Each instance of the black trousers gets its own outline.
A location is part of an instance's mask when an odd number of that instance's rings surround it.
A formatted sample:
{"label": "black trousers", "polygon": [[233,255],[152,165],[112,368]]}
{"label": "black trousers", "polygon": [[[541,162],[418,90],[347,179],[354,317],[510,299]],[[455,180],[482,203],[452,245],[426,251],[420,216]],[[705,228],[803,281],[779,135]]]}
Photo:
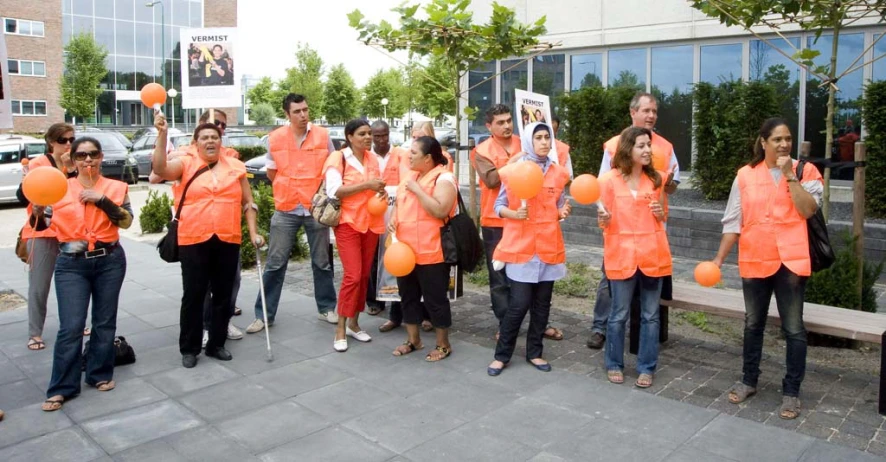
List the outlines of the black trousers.
{"label": "black trousers", "polygon": [[550,281],[535,283],[526,283],[510,280],[509,304],[500,324],[499,335],[495,350],[495,360],[507,363],[511,360],[522,323],[528,310],[531,317],[527,334],[526,347],[527,359],[536,359],[542,357],[543,349],[543,336],[549,318],[554,282]]}
{"label": "black trousers", "polygon": [[489,278],[490,292],[490,298],[493,312],[497,320],[501,322],[509,306],[509,280],[504,269],[497,271],[493,269],[492,257],[497,246],[503,235],[503,228],[499,227],[481,227],[481,231],[484,244],[485,256]]}
{"label": "black trousers", "polygon": [[398,286],[402,304],[404,321],[408,324],[421,324],[426,311],[432,324],[435,328],[449,328],[451,324],[451,310],[448,295],[450,265],[443,263],[424,265],[416,265],[414,270],[406,276],[398,278]]}
{"label": "black trousers", "polygon": [[236,278],[240,245],[223,242],[216,235],[206,241],[198,244],[179,246],[179,254],[181,262],[183,285],[183,293],[180,317],[180,332],[179,345],[181,354],[199,354],[201,350],[204,302],[208,290],[211,295],[211,311],[208,342],[206,348],[208,352],[225,346],[227,326],[231,316],[231,306],[232,287]]}

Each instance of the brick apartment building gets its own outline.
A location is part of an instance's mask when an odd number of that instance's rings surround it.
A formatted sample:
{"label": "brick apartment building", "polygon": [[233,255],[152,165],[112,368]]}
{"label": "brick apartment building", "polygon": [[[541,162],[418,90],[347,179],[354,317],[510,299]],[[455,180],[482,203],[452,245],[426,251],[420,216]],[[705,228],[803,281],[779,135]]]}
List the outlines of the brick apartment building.
{"label": "brick apartment building", "polygon": [[[179,35],[182,28],[197,27],[231,27],[237,25],[237,0],[164,0],[149,2],[142,0],[0,0],[0,15],[7,44],[8,63],[11,85],[14,132],[39,132],[56,122],[70,119],[59,105],[59,80],[63,72],[63,49],[74,33],[90,32],[109,52],[106,62],[109,72],[101,84],[104,91],[98,102],[95,118],[89,123],[99,126],[138,126],[150,123],[150,110],[142,105],[138,98],[138,91],[146,82],[161,82],[165,71],[168,85],[181,90],[180,62],[178,58]],[[182,111],[180,94],[176,99],[176,119],[180,121],[187,117],[193,121],[197,116],[196,111]],[[236,124],[237,110],[229,109],[229,124]]]}

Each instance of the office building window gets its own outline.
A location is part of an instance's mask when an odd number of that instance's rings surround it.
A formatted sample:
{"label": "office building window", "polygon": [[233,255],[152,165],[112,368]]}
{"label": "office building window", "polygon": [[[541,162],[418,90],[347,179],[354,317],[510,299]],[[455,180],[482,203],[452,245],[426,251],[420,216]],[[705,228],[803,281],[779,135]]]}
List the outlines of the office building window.
{"label": "office building window", "polygon": [[557,96],[563,93],[565,86],[565,55],[561,54],[549,55],[535,57],[533,64],[532,92],[550,96],[553,110],[552,112],[556,112],[557,106]]}
{"label": "office building window", "polygon": [[[774,88],[780,105],[779,115],[788,121],[790,128],[795,139],[799,139],[799,95],[800,67],[781,53],[782,52],[791,57],[800,46],[800,38],[789,38],[790,44],[779,38],[768,39],[770,45],[760,40],[751,40],[749,46],[749,78],[753,81],[761,81],[770,85]],[[795,151],[800,147],[796,145]]]}
{"label": "office building window", "polygon": [[526,61],[518,60],[506,60],[501,62],[500,93],[500,102],[512,108],[514,107],[514,89],[528,90],[528,65]]}
{"label": "office building window", "polygon": [[742,44],[725,44],[723,45],[709,45],[700,47],[700,82],[706,82],[716,85],[722,82],[740,80],[742,76]]}
{"label": "office building window", "polygon": [[655,130],[673,144],[681,170],[691,170],[692,113],[693,47],[689,45],[683,46],[659,47],[651,47],[651,90],[658,100],[658,118]]}
{"label": "office building window", "polygon": [[[881,59],[873,63],[873,70],[872,79],[873,81],[886,80],[886,59]],[[875,41],[879,39],[874,46],[874,53],[873,55],[875,59],[886,54],[886,37],[881,38],[881,34],[876,34],[873,38]]]}
{"label": "office building window", "polygon": [[11,100],[13,115],[24,116],[46,116],[46,101]]}
{"label": "office building window", "polygon": [[494,103],[494,78],[490,78],[495,74],[495,62],[486,62],[469,72],[469,82],[468,87],[473,89],[469,91],[468,100],[468,105],[478,109],[477,116],[469,122],[469,134],[480,133],[487,133],[488,131],[485,126],[485,111],[491,107]]}
{"label": "office building window", "polygon": [[44,37],[44,23],[39,21],[34,21],[11,18],[4,18],[4,30],[6,34],[40,37]]}
{"label": "office building window", "polygon": [[646,86],[647,56],[647,48],[636,49],[614,50],[608,52],[608,84],[612,87],[626,87],[635,88],[639,90],[645,90]]}
{"label": "office building window", "polygon": [[16,75],[46,77],[45,68],[45,62],[39,61],[18,60],[10,59],[7,67],[9,74]]}
{"label": "office building window", "polygon": [[601,77],[602,73],[602,66],[603,58],[601,53],[595,53],[593,54],[575,55],[571,56],[571,90],[577,90],[584,87],[601,86],[603,85]]}

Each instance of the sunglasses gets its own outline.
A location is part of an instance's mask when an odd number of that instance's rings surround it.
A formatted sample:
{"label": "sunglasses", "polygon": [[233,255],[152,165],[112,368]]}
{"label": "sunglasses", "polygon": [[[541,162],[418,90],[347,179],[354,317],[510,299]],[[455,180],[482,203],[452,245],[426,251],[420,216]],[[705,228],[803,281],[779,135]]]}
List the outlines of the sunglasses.
{"label": "sunglasses", "polygon": [[87,156],[92,159],[98,159],[102,155],[101,151],[95,150],[93,151],[85,151],[81,152],[79,151],[73,154],[74,160],[81,161],[86,160]]}
{"label": "sunglasses", "polygon": [[225,129],[226,127],[226,123],[218,120],[217,120],[215,121],[214,122],[215,126],[220,127],[218,128]]}
{"label": "sunglasses", "polygon": [[65,138],[66,137],[61,137],[56,139],[57,144],[63,144],[72,143],[75,141],[75,137],[71,137]]}

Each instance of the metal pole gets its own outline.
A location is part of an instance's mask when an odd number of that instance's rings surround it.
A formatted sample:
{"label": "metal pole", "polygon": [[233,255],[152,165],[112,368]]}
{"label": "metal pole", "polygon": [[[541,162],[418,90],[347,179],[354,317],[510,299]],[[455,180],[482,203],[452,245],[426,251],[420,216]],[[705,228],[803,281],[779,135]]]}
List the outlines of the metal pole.
{"label": "metal pole", "polygon": [[[166,72],[165,35],[165,6],[161,0],[157,0],[155,4],[161,4],[161,49],[162,57],[161,61],[162,77],[162,84],[164,91],[167,90],[166,77]],[[166,112],[166,108],[164,106],[164,112]]]}
{"label": "metal pole", "polygon": [[170,99],[173,101],[171,102],[172,106],[171,119],[172,124],[172,128],[175,128],[175,117],[174,113],[175,109],[174,102],[174,97]]}

